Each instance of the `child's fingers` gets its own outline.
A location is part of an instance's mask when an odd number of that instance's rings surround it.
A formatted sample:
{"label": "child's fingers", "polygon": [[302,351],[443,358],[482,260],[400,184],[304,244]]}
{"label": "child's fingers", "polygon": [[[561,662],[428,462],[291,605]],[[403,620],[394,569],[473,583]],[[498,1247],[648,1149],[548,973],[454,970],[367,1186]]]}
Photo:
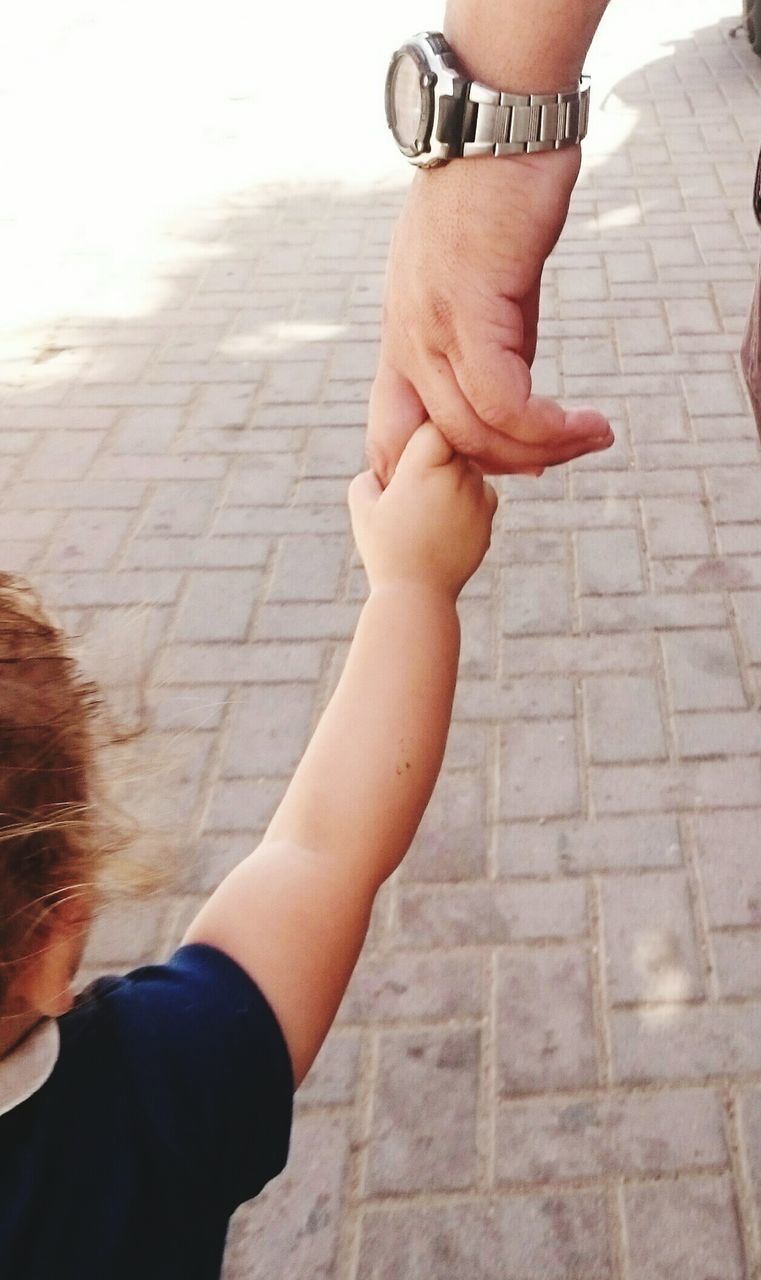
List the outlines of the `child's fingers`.
{"label": "child's fingers", "polygon": [[383,491],[380,481],[374,471],[368,470],[354,477],[349,487],[348,498],[350,513],[353,520],[359,516],[366,510],[375,504]]}
{"label": "child's fingers", "polygon": [[411,468],[419,470],[447,465],[454,457],[454,450],[439,430],[431,423],[425,423],[414,432],[407,444],[398,464],[397,470]]}

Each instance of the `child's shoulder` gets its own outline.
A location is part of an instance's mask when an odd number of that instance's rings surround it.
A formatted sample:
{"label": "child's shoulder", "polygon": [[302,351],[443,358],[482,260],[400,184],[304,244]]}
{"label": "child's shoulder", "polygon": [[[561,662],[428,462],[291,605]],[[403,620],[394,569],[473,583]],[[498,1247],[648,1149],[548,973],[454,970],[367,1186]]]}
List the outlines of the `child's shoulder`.
{"label": "child's shoulder", "polygon": [[[276,1019],[256,985],[229,957],[209,946],[182,947],[167,962],[96,980],[80,995],[73,1010],[60,1019],[60,1055],[49,1077],[32,1097],[0,1119],[0,1193],[0,1242],[18,1245],[26,1222],[57,1221],[65,1239],[68,1220],[81,1221],[81,1204],[88,1203],[88,1218],[112,1224],[114,1241],[134,1223],[193,1217],[194,1231],[224,1220],[284,1167],[288,1154],[293,1094],[289,1057]],[[38,1271],[21,1269],[16,1274],[38,1275]]]}

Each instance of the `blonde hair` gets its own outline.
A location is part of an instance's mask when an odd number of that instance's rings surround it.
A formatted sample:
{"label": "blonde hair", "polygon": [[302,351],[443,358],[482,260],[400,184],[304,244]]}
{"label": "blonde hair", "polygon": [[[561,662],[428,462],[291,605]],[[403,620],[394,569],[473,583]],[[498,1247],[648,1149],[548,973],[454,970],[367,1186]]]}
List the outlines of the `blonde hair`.
{"label": "blonde hair", "polygon": [[102,789],[98,760],[101,746],[110,739],[95,685],[83,679],[68,649],[63,631],[46,613],[28,582],[12,574],[0,572],[0,1013],[13,975],[45,945],[46,926],[51,910],[65,898],[92,896],[110,854],[127,847],[134,835],[131,824],[108,804]]}

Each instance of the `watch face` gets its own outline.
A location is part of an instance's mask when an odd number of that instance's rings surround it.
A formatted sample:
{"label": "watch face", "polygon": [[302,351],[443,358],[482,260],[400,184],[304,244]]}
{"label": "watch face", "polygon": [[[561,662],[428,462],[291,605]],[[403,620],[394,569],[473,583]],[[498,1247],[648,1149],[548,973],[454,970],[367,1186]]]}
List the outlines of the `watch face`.
{"label": "watch face", "polygon": [[389,89],[389,123],[399,147],[412,149],[419,138],[425,110],[425,103],[420,81],[421,75],[419,66],[415,59],[407,52],[402,52],[392,68]]}

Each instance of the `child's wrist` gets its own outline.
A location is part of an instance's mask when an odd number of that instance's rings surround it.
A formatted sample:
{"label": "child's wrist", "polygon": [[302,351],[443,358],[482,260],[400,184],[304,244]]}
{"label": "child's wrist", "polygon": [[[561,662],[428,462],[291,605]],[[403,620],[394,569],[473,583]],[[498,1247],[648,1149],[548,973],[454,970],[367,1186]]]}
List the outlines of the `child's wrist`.
{"label": "child's wrist", "polygon": [[411,577],[383,578],[370,584],[370,595],[375,598],[391,596],[401,599],[406,597],[439,606],[443,606],[456,611],[457,601],[461,588],[427,579]]}

